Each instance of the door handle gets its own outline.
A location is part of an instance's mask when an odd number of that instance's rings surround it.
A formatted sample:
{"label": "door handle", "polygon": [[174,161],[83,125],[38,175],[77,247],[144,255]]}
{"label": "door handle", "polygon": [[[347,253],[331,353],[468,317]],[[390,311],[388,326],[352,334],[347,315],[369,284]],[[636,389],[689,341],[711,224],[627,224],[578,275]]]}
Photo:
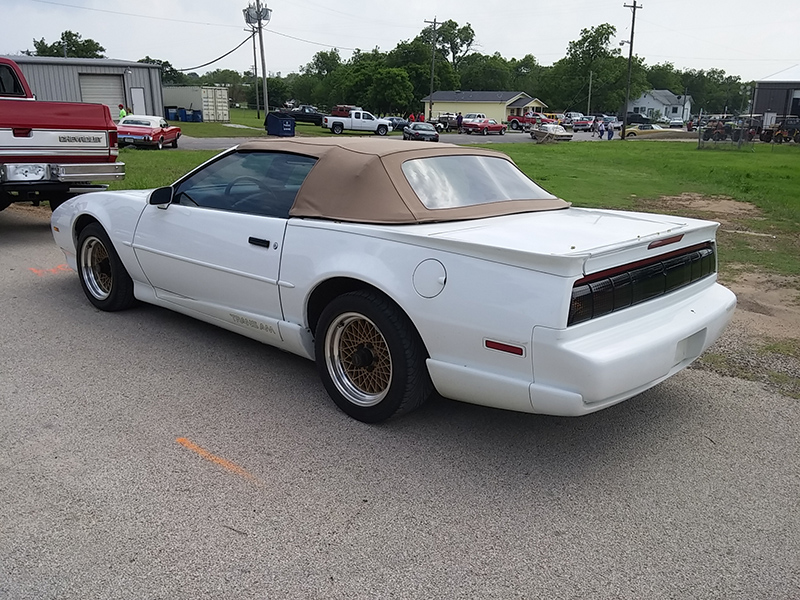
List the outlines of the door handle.
{"label": "door handle", "polygon": [[263,247],[268,248],[270,247],[270,241],[268,240],[263,239],[254,237],[249,237],[248,241],[249,243],[254,245]]}

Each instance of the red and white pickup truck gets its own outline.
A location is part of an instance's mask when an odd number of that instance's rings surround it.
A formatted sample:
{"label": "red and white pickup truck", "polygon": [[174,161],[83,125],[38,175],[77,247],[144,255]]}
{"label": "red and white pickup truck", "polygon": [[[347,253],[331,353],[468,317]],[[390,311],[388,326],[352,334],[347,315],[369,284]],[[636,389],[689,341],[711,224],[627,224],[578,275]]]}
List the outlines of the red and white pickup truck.
{"label": "red and white pickup truck", "polygon": [[53,209],[74,195],[106,188],[106,184],[93,184],[92,182],[122,180],[125,173],[124,163],[117,162],[119,151],[116,126],[106,105],[98,104],[36,101],[27,82],[18,65],[10,59],[0,57],[0,211],[14,202],[31,201],[35,204],[47,200]]}

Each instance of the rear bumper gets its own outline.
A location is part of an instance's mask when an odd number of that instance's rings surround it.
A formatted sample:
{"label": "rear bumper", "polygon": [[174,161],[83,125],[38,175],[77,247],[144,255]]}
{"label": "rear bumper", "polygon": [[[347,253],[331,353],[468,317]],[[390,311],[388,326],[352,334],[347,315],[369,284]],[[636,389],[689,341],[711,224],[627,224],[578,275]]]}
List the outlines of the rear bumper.
{"label": "rear bumper", "polygon": [[686,367],[716,341],[733,315],[737,299],[733,293],[713,281],[707,281],[631,308],[564,329],[536,326],[532,335],[533,378],[500,375],[481,365],[470,366],[428,359],[427,366],[435,387],[443,396],[457,400],[503,409],[560,416],[582,416],[614,405],[647,390]]}
{"label": "rear bumper", "polygon": [[125,164],[120,162],[112,163],[88,163],[84,164],[68,163],[63,164],[31,162],[32,163],[8,163],[0,165],[0,183],[11,186],[25,186],[56,183],[68,183],[94,181],[115,181],[124,179],[125,173]]}
{"label": "rear bumper", "polygon": [[687,289],[680,299],[679,293],[640,305],[638,314],[632,309],[603,317],[565,329],[535,328],[533,336],[534,382],[530,389],[533,412],[569,416],[577,416],[597,411],[627,399],[653,386],[686,367],[717,340],[732,317],[736,303],[735,295],[719,284],[713,283],[701,291]]}

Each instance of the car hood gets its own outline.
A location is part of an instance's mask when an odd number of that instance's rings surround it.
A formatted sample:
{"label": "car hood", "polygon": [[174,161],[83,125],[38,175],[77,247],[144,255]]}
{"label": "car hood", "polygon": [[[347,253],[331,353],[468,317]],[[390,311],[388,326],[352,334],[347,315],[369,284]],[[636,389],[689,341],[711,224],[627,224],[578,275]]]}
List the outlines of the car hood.
{"label": "car hood", "polygon": [[[469,221],[427,224],[404,227],[380,227],[388,238],[405,238],[408,243],[416,243],[408,237],[418,238],[416,242],[446,251],[452,251],[527,268],[575,276],[636,261],[714,239],[717,223],[689,218],[643,213],[574,208],[568,209],[509,215]],[[667,245],[650,248],[652,241],[676,240]]]}

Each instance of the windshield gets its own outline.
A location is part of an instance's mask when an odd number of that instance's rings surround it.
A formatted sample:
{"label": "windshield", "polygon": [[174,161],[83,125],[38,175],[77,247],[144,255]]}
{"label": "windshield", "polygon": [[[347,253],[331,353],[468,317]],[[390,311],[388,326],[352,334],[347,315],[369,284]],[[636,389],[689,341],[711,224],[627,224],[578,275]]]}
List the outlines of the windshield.
{"label": "windshield", "polygon": [[460,155],[423,158],[406,161],[403,165],[402,169],[410,185],[423,204],[429,209],[439,209],[460,207],[513,200],[556,199],[553,195],[541,188],[520,171],[513,163],[501,158],[482,156]]}

